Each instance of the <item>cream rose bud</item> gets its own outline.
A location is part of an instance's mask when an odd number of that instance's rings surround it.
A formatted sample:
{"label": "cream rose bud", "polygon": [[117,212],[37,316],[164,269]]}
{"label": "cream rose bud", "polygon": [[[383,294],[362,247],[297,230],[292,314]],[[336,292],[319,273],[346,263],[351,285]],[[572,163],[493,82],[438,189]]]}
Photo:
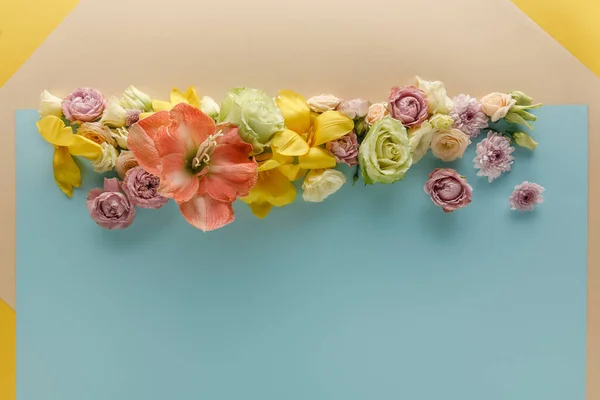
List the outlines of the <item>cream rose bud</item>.
{"label": "cream rose bud", "polygon": [[201,100],[200,105],[201,111],[210,116],[211,118],[216,120],[219,117],[220,109],[219,105],[210,97],[208,96],[203,96]]}
{"label": "cream rose bud", "polygon": [[309,171],[306,176],[302,187],[304,191],[303,194],[303,199],[308,202],[323,202],[327,197],[336,192],[346,183],[346,177],[342,172],[332,169],[315,169]]}
{"label": "cream rose bud", "polygon": [[45,90],[40,94],[40,105],[38,111],[39,114],[42,118],[46,116],[51,115],[59,117],[63,117],[62,106],[62,100],[56,96],[52,95],[49,91]]}
{"label": "cream rose bud", "polygon": [[376,122],[380,120],[389,114],[389,108],[387,102],[383,102],[379,103],[375,103],[370,105],[366,116],[365,121],[368,125],[372,125]]}
{"label": "cream rose bud", "polygon": [[431,144],[431,149],[434,156],[443,161],[450,162],[462,157],[467,147],[471,142],[469,136],[457,129],[452,129],[448,131],[437,132],[433,137]]}
{"label": "cream rose bud", "polygon": [[447,92],[444,85],[441,81],[426,81],[417,76],[417,88],[424,91],[427,97],[429,105],[429,113],[432,114],[438,113],[443,114],[448,114],[452,107],[452,100],[447,96]]}
{"label": "cream rose bud", "polygon": [[100,173],[111,171],[115,167],[118,155],[116,149],[111,145],[107,143],[102,143],[102,155],[92,162],[92,166],[95,172]]}
{"label": "cream rose bud", "polygon": [[132,151],[125,150],[120,152],[116,161],[115,168],[118,175],[123,179],[125,175],[129,170],[138,166],[138,163]]}
{"label": "cream rose bud", "polygon": [[516,100],[513,99],[510,94],[494,92],[485,96],[481,99],[482,106],[482,110],[489,118],[490,116],[492,122],[496,122],[507,115],[511,108],[516,104]]}
{"label": "cream rose bud", "polygon": [[311,110],[318,113],[322,113],[326,111],[335,110],[338,105],[340,104],[341,100],[335,96],[331,94],[322,94],[322,95],[310,97],[307,101],[308,106]]}
{"label": "cream rose bud", "polygon": [[127,112],[121,105],[119,100],[115,97],[111,97],[108,101],[108,103],[104,111],[100,122],[104,125],[116,128],[122,127],[127,124]]}

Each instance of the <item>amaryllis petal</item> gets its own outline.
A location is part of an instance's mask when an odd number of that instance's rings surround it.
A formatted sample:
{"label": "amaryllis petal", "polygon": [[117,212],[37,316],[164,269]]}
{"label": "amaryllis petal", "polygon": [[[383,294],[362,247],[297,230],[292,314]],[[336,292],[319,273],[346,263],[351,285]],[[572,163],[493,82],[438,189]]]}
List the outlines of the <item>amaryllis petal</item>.
{"label": "amaryllis petal", "polygon": [[187,201],[193,197],[197,193],[199,186],[199,181],[197,177],[185,169],[185,159],[181,154],[173,153],[162,158],[162,169],[160,177],[160,184],[158,190],[160,194],[166,197],[172,198],[179,203]]}
{"label": "amaryllis petal", "polygon": [[204,231],[211,231],[222,227],[234,221],[235,217],[231,202],[222,202],[214,199],[210,196],[206,194],[202,196],[196,196],[185,202],[180,204],[180,210],[182,214],[189,223],[195,227]]}
{"label": "amaryllis petal", "polygon": [[147,171],[155,175],[159,175],[161,163],[159,155],[153,140],[161,127],[169,126],[170,122],[169,113],[166,111],[161,111],[153,114],[139,121],[132,126],[128,135],[127,144],[128,148],[133,152],[139,164]]}
{"label": "amaryllis petal", "polygon": [[203,179],[204,183],[204,187],[207,193],[214,198],[221,201],[228,201],[233,202],[238,196],[246,196],[257,180],[257,164],[253,162],[238,164],[230,164],[210,167],[210,173]]}
{"label": "amaryllis petal", "polygon": [[211,135],[215,133],[215,121],[197,108],[185,103],[181,103],[174,106],[170,113],[172,124],[169,128],[169,131],[178,130],[180,137],[187,138],[191,138],[196,148],[201,144]]}

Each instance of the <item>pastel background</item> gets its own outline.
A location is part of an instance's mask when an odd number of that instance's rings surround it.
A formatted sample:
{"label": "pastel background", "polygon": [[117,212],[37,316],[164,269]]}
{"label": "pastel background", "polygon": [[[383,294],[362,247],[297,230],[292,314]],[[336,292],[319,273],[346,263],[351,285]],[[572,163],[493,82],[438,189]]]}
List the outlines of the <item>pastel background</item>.
{"label": "pastel background", "polygon": [[[202,399],[319,400],[410,399],[486,400],[584,400],[585,392],[586,271],[586,163],[587,110],[585,106],[551,106],[540,109],[536,133],[545,140],[535,153],[520,149],[512,172],[491,184],[472,169],[473,148],[452,166],[465,175],[474,188],[473,204],[448,216],[430,202],[422,187],[430,171],[441,163],[432,157],[421,160],[398,185],[347,186],[320,205],[301,202],[273,211],[265,221],[256,219],[244,203],[236,204],[237,221],[223,229],[206,235],[183,222],[174,203],[158,211],[142,211],[127,231],[108,231],[96,227],[85,209],[85,193],[102,182],[88,170],[84,187],[70,200],[56,191],[51,169],[45,168],[52,151],[35,131],[36,111],[20,111],[17,116],[17,304],[17,400],[123,400]],[[515,185],[526,179],[545,184],[547,201],[534,213],[511,213],[506,200]],[[570,118],[574,145],[564,149],[559,121]],[[555,163],[556,153],[573,160],[566,165]],[[47,197],[43,208],[38,201],[46,193],[56,193]]]}
{"label": "pastel background", "polygon": [[[596,210],[600,188],[599,138],[593,133],[600,125],[600,81],[588,67],[596,69],[597,30],[588,22],[598,11],[599,4],[591,0],[579,0],[570,2],[523,0],[515,1],[563,44],[558,43],[507,0],[486,0],[372,1],[366,10],[363,2],[332,0],[286,4],[271,0],[202,3],[190,0],[173,0],[167,4],[154,0],[102,1],[82,0],[40,47],[0,89],[0,114],[5,134],[0,136],[4,148],[14,149],[14,113],[16,109],[36,107],[40,89],[45,88],[62,94],[79,85],[97,86],[107,93],[117,93],[131,82],[155,96],[166,97],[171,87],[196,84],[202,93],[219,98],[229,87],[242,84],[260,87],[272,92],[291,85],[306,94],[332,90],[342,96],[359,95],[374,99],[382,98],[390,85],[404,82],[417,73],[426,78],[444,80],[452,94],[462,90],[478,96],[494,90],[523,89],[545,103],[590,104],[589,171],[589,244],[598,243],[600,232],[600,213]],[[9,150],[0,159],[4,176],[1,181],[0,243],[0,296],[10,307],[15,308],[15,196],[15,159]],[[600,352],[600,247],[591,245],[589,249],[588,380],[588,400],[600,398]],[[4,59],[15,55],[15,49],[6,45],[12,15],[22,16],[21,24],[28,23],[30,36],[48,25],[38,21],[51,14],[42,7],[58,2],[2,0],[0,20],[0,50]],[[5,311],[1,326],[14,326],[14,315]],[[0,363],[2,374],[10,382],[10,361],[6,366]],[[14,389],[4,385],[9,397],[14,399]],[[3,331],[0,337],[11,339],[12,335]],[[565,134],[569,134],[569,121],[565,121]],[[582,64],[564,46],[588,65]],[[2,361],[14,359],[9,353]]]}

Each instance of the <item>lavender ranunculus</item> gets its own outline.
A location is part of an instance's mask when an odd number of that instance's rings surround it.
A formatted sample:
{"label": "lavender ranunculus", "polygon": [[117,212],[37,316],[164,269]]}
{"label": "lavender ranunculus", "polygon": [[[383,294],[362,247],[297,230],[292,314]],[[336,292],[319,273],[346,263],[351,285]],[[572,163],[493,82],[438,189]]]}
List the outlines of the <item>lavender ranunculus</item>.
{"label": "lavender ranunculus", "polygon": [[510,145],[510,140],[496,132],[489,132],[486,138],[477,144],[476,153],[476,157],[474,158],[475,168],[479,169],[478,176],[486,176],[490,182],[499,177],[503,173],[511,170],[511,165],[514,161],[512,153],[516,149]]}
{"label": "lavender ranunculus", "polygon": [[358,142],[356,133],[353,130],[352,132],[334,141],[328,142],[326,145],[327,149],[334,155],[338,163],[344,163],[350,166],[354,166],[358,164]]}
{"label": "lavender ranunculus", "polygon": [[460,208],[467,206],[472,200],[472,188],[467,182],[465,178],[461,176],[453,169],[435,169],[429,176],[429,178],[424,187],[425,192],[429,195],[434,204],[441,207],[445,213],[452,212]]}
{"label": "lavender ranunculus", "polygon": [[123,183],[123,190],[128,196],[133,205],[143,208],[157,209],[165,205],[170,200],[157,192],[160,182],[160,178],[146,171],[141,167],[137,166],[127,171]]}
{"label": "lavender ranunculus", "polygon": [[425,92],[413,86],[407,86],[401,87],[397,86],[391,88],[388,100],[390,109],[390,113],[392,117],[402,122],[404,126],[411,127],[417,127],[428,118],[428,101]]}
{"label": "lavender ranunculus", "polygon": [[78,88],[62,100],[62,111],[66,118],[72,122],[91,122],[100,118],[107,104],[107,101],[99,90],[92,88]]}
{"label": "lavender ranunculus", "polygon": [[370,106],[370,102],[366,100],[358,98],[342,101],[337,107],[336,110],[342,113],[347,116],[351,119],[364,118],[367,114]]}
{"label": "lavender ranunculus", "polygon": [[541,185],[531,182],[525,181],[515,187],[515,188],[509,199],[509,203],[511,207],[511,210],[526,211],[533,211],[536,206],[544,201],[542,194],[545,190]]}
{"label": "lavender ranunculus", "polygon": [[86,204],[92,218],[98,225],[107,229],[122,229],[131,225],[135,215],[135,208],[131,203],[127,195],[122,191],[120,182],[116,178],[108,179],[104,179],[104,188],[96,188],[91,190],[88,194]]}
{"label": "lavender ranunculus", "polygon": [[453,118],[454,122],[453,127],[458,129],[472,138],[477,137],[484,128],[488,127],[488,118],[482,109],[482,104],[474,98],[467,95],[462,94],[454,98],[453,106],[449,115]]}

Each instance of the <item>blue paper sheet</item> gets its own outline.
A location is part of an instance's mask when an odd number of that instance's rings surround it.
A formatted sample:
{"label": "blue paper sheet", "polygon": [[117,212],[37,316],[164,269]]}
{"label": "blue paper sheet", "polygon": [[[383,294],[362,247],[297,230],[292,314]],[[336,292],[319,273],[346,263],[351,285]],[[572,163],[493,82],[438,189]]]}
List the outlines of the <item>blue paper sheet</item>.
{"label": "blue paper sheet", "polygon": [[[244,203],[236,204],[237,222],[207,235],[186,224],[173,203],[158,211],[140,210],[132,227],[122,231],[107,231],[96,226],[87,213],[84,199],[89,188],[101,185],[101,178],[84,170],[84,185],[70,200],[56,188],[52,174],[52,149],[39,137],[35,125],[38,116],[34,110],[19,111],[17,122],[17,400],[186,400],[363,400],[367,399],[482,400],[584,400],[585,382],[587,195],[587,108],[583,106],[547,106],[540,109],[534,136],[541,144],[533,153],[518,148],[513,171],[490,184],[473,170],[474,145],[461,161],[449,164],[467,177],[474,189],[473,204],[449,215],[433,205],[422,188],[430,170],[444,164],[429,157],[411,169],[405,180],[394,185],[346,186],[322,204],[297,203],[274,211],[265,221],[254,218]],[[533,213],[510,212],[507,200],[514,186],[527,179],[545,185],[546,202]]]}

